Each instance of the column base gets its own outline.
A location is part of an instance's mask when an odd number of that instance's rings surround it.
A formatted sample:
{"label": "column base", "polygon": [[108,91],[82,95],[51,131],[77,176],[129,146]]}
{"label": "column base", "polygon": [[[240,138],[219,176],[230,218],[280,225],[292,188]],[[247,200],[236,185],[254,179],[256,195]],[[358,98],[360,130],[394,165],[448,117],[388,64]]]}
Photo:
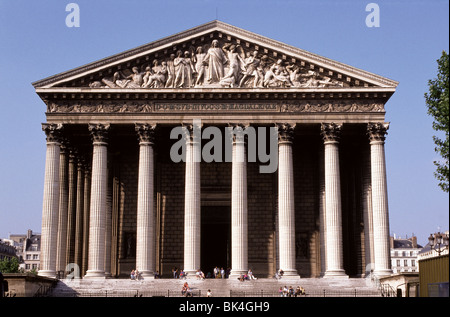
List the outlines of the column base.
{"label": "column base", "polygon": [[102,271],[89,270],[85,273],[87,274],[83,277],[86,279],[104,279],[106,278],[105,273],[106,272]]}
{"label": "column base", "polygon": [[283,270],[283,274],[282,278],[287,279],[285,278],[292,279],[300,279],[300,275],[298,274],[297,270],[293,269],[295,270]]}
{"label": "column base", "polygon": [[373,274],[378,278],[383,277],[389,276],[393,274],[393,271],[390,269],[385,269],[383,270],[374,270]]}
{"label": "column base", "polygon": [[39,270],[38,272],[38,276],[46,277],[51,278],[56,278],[56,271],[50,270]]}
{"label": "column base", "polygon": [[155,278],[154,273],[153,271],[138,271],[140,272],[140,276],[144,278],[145,279],[150,280],[148,279],[153,279]]}
{"label": "column base", "polygon": [[194,270],[186,270],[184,271],[186,279],[196,279],[198,278],[196,273],[198,272]]}
{"label": "column base", "polygon": [[329,270],[328,272],[327,270],[323,276],[323,278],[337,278],[348,279],[349,277],[345,272],[344,270]]}
{"label": "column base", "polygon": [[248,273],[248,271],[246,270],[231,270],[231,271],[229,275],[229,279],[238,279],[243,275]]}

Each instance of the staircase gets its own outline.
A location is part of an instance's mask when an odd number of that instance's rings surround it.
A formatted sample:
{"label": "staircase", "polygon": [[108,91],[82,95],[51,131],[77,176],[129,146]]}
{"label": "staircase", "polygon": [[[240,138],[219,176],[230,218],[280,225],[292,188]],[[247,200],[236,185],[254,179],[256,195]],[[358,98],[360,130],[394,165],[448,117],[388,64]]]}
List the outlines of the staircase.
{"label": "staircase", "polygon": [[206,297],[208,289],[212,292],[213,297],[280,297],[279,289],[284,286],[296,288],[301,285],[306,291],[305,297],[381,297],[381,292],[369,279],[359,278],[337,279],[311,278],[298,278],[294,279],[284,278],[278,280],[266,278],[261,279],[244,281],[225,279],[206,279],[202,280],[192,279],[151,279],[147,280],[111,279],[98,280],[86,279],[60,280],[49,296],[58,297],[180,297],[183,284],[187,281],[191,289],[193,297]]}

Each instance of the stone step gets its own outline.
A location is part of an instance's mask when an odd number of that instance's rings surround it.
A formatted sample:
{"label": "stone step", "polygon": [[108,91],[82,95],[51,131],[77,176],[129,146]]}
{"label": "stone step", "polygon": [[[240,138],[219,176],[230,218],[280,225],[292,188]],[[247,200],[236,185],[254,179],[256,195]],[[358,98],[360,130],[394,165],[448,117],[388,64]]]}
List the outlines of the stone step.
{"label": "stone step", "polygon": [[203,280],[189,279],[154,279],[146,280],[112,279],[96,280],[92,279],[60,280],[52,292],[51,296],[59,297],[66,296],[115,296],[119,297],[142,296],[148,297],[153,296],[159,296],[172,297],[181,296],[181,290],[184,283],[188,282],[194,296],[206,297],[207,290],[211,290],[214,297],[244,296],[279,296],[280,287],[291,286],[295,289],[299,286],[303,287],[306,291],[307,296],[381,296],[378,290],[368,279],[326,279],[320,278],[290,279],[284,278],[279,280],[271,279],[260,279],[241,282],[237,280],[223,279],[207,279]]}

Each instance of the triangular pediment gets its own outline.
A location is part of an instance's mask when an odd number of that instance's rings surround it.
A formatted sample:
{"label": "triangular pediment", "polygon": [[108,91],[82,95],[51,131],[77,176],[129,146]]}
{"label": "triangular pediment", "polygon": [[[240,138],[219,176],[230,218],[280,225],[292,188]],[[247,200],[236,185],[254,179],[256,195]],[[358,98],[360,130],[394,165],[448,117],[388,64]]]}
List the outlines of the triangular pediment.
{"label": "triangular pediment", "polygon": [[154,89],[182,90],[187,89],[225,89],[230,88],[255,89],[310,89],[371,88],[395,88],[399,83],[390,79],[346,65],[230,25],[219,21],[213,21],[200,26],[107,58],[74,69],[33,83],[36,89],[82,88],[96,90],[102,89],[115,90],[130,89],[134,91],[150,91]]}

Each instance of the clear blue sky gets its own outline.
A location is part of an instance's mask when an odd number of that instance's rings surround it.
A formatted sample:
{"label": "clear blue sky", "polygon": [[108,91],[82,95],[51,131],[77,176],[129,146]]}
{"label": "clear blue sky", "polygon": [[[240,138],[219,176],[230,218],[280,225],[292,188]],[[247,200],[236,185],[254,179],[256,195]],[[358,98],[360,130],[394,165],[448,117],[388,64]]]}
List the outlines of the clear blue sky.
{"label": "clear blue sky", "polygon": [[[449,230],[449,196],[440,190],[433,175],[435,168],[432,162],[439,157],[434,152],[432,120],[427,114],[424,98],[428,80],[436,76],[436,61],[444,50],[449,51],[449,0],[332,1],[256,0],[154,0],[150,1],[46,0],[0,0],[0,237],[7,238],[10,233],[25,233],[28,228],[36,232],[41,232],[42,201],[45,159],[45,137],[40,125],[45,121],[45,106],[35,93],[31,83],[35,81],[165,37],[216,19],[288,44],[395,80],[400,82],[397,91],[387,104],[387,119],[391,124],[386,144],[391,233],[403,236],[415,234],[423,245],[431,232]],[[368,13],[364,10],[369,2],[378,3],[380,10],[380,28],[368,28],[364,22]],[[80,28],[67,28],[66,23],[66,4],[76,2],[80,8]]]}

